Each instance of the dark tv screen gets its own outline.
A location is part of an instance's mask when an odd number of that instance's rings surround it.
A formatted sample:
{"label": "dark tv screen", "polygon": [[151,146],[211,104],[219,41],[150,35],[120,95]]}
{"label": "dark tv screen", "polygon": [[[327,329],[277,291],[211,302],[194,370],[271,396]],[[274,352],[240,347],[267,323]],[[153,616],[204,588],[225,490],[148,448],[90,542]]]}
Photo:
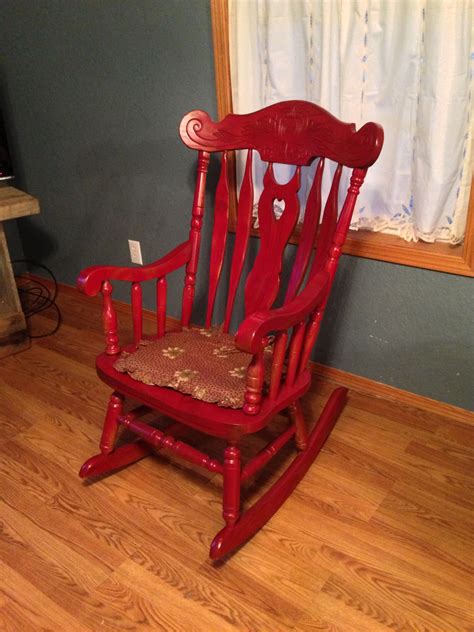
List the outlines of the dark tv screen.
{"label": "dark tv screen", "polygon": [[0,180],[8,179],[13,177],[13,171],[9,152],[5,128],[2,117],[0,111]]}

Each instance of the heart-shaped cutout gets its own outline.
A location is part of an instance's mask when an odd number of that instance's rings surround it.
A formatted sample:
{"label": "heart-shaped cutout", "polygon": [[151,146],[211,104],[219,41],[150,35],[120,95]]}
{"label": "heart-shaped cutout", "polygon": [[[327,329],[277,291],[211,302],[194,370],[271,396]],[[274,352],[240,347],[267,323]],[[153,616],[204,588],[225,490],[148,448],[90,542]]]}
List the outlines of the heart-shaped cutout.
{"label": "heart-shaped cutout", "polygon": [[277,221],[280,219],[283,214],[285,210],[285,200],[283,199],[279,199],[275,198],[273,201],[273,212],[274,216]]}

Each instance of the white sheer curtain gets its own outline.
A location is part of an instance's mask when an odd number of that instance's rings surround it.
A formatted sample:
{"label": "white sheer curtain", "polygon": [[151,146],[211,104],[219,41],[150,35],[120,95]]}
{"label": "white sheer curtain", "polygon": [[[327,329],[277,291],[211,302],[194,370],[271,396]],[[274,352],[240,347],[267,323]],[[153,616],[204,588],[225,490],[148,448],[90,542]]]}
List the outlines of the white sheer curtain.
{"label": "white sheer curtain", "polygon": [[370,169],[354,215],[352,228],[364,228],[397,234],[408,240],[460,242],[463,238],[472,173],[472,54],[474,24],[472,0],[229,0],[231,72],[234,113],[246,113],[282,100],[303,99],[318,103],[343,120],[361,125],[371,120],[384,125],[385,144],[378,162]]}

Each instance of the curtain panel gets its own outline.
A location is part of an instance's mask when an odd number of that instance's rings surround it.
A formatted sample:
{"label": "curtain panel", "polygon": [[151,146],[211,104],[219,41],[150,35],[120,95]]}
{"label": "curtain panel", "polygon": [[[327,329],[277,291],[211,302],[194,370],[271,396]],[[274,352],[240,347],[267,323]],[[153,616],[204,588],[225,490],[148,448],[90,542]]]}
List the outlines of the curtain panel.
{"label": "curtain panel", "polygon": [[[282,100],[303,99],[319,104],[341,119],[361,125],[372,120],[384,126],[385,142],[380,159],[369,171],[355,211],[351,228],[389,232],[410,240],[461,242],[464,234],[472,174],[472,76],[474,29],[472,0],[229,0],[231,77],[234,113],[246,113]],[[282,182],[291,176],[285,166],[275,172]],[[261,180],[262,168],[256,160],[256,182]],[[312,175],[308,172],[302,187],[306,189]]]}

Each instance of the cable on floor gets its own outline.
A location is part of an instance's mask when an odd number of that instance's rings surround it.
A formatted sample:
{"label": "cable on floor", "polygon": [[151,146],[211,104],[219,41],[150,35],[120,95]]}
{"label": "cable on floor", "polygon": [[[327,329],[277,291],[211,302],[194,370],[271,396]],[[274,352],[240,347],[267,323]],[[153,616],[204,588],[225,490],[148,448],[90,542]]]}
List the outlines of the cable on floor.
{"label": "cable on floor", "polygon": [[56,311],[57,320],[52,330],[43,334],[28,334],[31,339],[35,339],[47,337],[52,335],[58,331],[62,320],[61,313],[56,301],[58,290],[58,284],[54,274],[49,267],[34,260],[28,259],[17,259],[11,261],[12,265],[23,263],[28,265],[28,267],[39,268],[46,271],[53,281],[53,289],[52,293],[46,284],[44,284],[36,278],[32,279],[22,274],[15,275],[15,279],[21,279],[22,285],[17,284],[19,296],[26,320],[52,307]]}

